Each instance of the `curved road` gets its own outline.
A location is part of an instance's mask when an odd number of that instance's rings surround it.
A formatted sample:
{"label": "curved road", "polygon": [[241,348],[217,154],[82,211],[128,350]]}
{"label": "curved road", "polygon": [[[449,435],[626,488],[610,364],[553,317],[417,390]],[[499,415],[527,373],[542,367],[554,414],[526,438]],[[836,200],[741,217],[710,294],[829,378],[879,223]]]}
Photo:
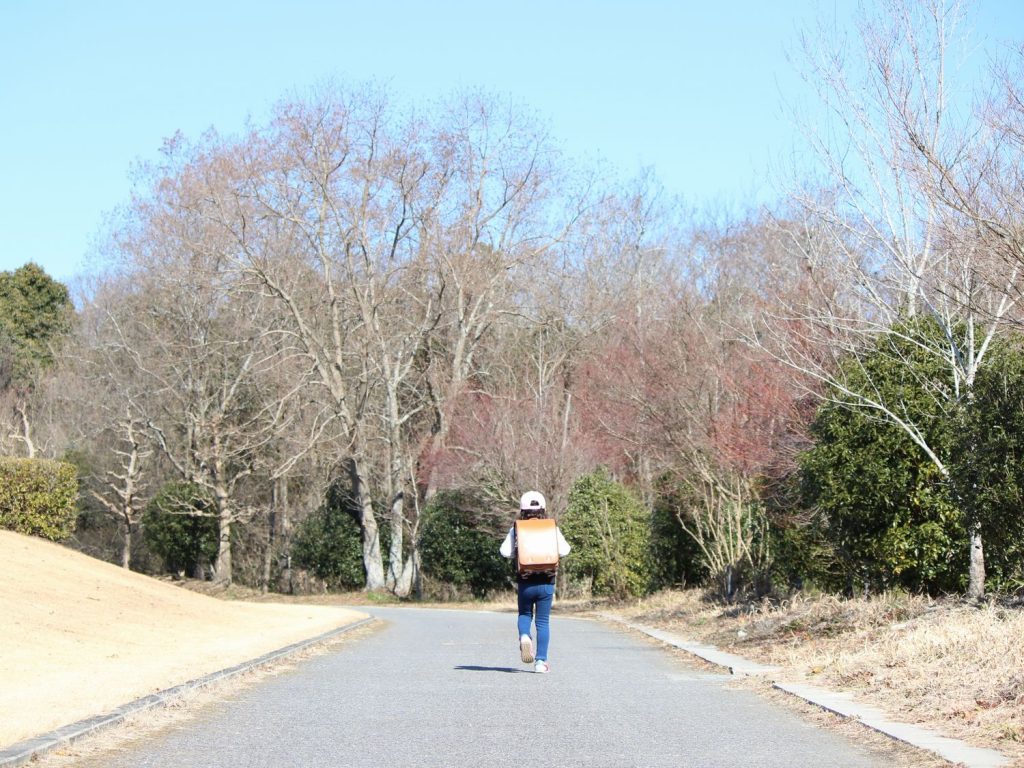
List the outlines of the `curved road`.
{"label": "curved road", "polygon": [[464,611],[373,608],[386,626],[361,640],[302,663],[204,711],[175,730],[157,734],[115,755],[103,755],[102,764],[111,768],[229,768],[251,768],[505,766],[536,768],[659,766],[818,768],[884,766],[884,760],[834,734],[813,726],[752,693],[727,687],[728,676],[697,671],[652,643],[594,621],[552,616],[551,674],[537,676],[519,661],[514,615]]}

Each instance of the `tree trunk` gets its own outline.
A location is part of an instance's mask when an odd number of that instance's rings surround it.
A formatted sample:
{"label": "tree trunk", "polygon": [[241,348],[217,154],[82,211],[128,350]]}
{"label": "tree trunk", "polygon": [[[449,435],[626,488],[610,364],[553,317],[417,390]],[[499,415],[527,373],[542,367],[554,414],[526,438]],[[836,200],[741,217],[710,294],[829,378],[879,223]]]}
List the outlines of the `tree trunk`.
{"label": "tree trunk", "polygon": [[[425,502],[430,502],[437,492],[439,480],[437,467],[438,459],[442,454],[445,447],[445,437],[447,430],[442,427],[430,439],[429,455],[431,463],[427,478],[426,488],[423,497]],[[439,422],[441,422],[441,417],[438,418]]]}
{"label": "tree trunk", "polygon": [[35,458],[36,454],[36,447],[33,440],[31,422],[28,415],[28,405],[24,402],[20,400],[16,404],[15,409],[21,421],[21,434],[15,436],[25,444],[27,458]]}
{"label": "tree trunk", "polygon": [[278,590],[285,588],[288,594],[294,593],[290,551],[291,534],[290,513],[288,494],[288,479],[282,477],[280,491],[280,508],[277,515],[277,524],[278,536],[282,546],[284,558],[281,577],[279,581]]}
{"label": "tree trunk", "polygon": [[[390,475],[386,486],[391,500],[389,514],[391,533],[387,574],[387,587],[397,597],[408,597],[412,590],[413,558],[404,555],[405,543],[406,521],[404,512],[405,506],[405,489],[404,478],[408,476],[406,466],[397,454],[401,439],[396,428],[391,435],[392,454],[390,461]],[[397,414],[393,414],[392,424],[398,424]]]}
{"label": "tree trunk", "polygon": [[414,546],[411,554],[412,566],[412,580],[414,595],[417,600],[423,600],[423,594],[422,563],[418,546]]}
{"label": "tree trunk", "polygon": [[123,546],[121,556],[121,565],[126,570],[130,570],[131,551],[132,543],[132,529],[130,520],[125,520],[123,527]]}
{"label": "tree trunk", "polygon": [[232,584],[232,564],[231,541],[232,513],[227,498],[221,498],[218,493],[217,505],[218,509],[218,533],[219,537],[217,558],[214,568],[214,578],[217,583],[228,585]]}
{"label": "tree trunk", "polygon": [[406,557],[403,555],[404,543],[404,492],[400,491],[392,498],[391,517],[391,535],[387,581],[387,588],[398,597],[408,597],[412,590],[413,564],[413,556]]}
{"label": "tree trunk", "polygon": [[366,577],[365,592],[381,591],[385,589],[385,582],[378,527],[363,472],[358,460],[354,457],[347,461],[353,497],[359,509],[362,538],[363,560]]}
{"label": "tree trunk", "polygon": [[282,485],[287,486],[281,478],[277,478],[272,482],[271,493],[271,501],[267,524],[267,540],[263,555],[261,585],[261,592],[265,594],[269,591],[269,587],[272,574],[272,562],[276,543],[279,514],[279,508],[282,504]]}
{"label": "tree trunk", "polygon": [[985,596],[985,568],[982,536],[979,525],[975,523],[971,527],[970,541],[969,583],[967,593],[967,597],[974,600],[979,600]]}

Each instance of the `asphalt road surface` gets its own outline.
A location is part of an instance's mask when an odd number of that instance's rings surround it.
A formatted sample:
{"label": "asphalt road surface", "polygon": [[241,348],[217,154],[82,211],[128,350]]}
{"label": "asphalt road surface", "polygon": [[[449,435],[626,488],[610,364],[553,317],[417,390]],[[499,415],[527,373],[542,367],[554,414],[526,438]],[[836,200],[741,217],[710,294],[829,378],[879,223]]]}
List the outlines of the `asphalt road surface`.
{"label": "asphalt road surface", "polygon": [[882,758],[748,691],[731,688],[728,675],[701,672],[651,642],[595,621],[552,616],[551,674],[539,675],[520,663],[514,615],[463,611],[373,608],[372,612],[386,622],[383,628],[242,691],[168,731],[156,733],[100,760],[107,768],[248,768],[510,766],[526,768],[721,767],[861,767],[886,765]]}

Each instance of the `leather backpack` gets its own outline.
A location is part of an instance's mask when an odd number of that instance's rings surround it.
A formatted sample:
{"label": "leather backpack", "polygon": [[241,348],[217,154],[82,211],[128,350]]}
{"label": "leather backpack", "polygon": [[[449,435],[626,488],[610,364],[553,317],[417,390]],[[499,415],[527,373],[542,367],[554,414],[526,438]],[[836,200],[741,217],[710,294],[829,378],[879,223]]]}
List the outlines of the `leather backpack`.
{"label": "leather backpack", "polygon": [[554,575],[557,571],[559,562],[557,528],[554,520],[546,518],[516,520],[515,527],[516,561],[517,571],[520,576],[539,575]]}

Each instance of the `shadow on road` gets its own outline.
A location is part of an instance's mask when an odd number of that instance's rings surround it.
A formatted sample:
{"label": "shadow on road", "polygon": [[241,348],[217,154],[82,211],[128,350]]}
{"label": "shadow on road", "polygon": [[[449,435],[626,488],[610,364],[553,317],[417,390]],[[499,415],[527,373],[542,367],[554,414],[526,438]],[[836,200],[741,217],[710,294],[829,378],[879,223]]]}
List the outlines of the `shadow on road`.
{"label": "shadow on road", "polygon": [[500,667],[493,667],[466,665],[454,667],[455,670],[467,671],[488,672],[517,673],[527,672],[527,670],[514,668]]}

